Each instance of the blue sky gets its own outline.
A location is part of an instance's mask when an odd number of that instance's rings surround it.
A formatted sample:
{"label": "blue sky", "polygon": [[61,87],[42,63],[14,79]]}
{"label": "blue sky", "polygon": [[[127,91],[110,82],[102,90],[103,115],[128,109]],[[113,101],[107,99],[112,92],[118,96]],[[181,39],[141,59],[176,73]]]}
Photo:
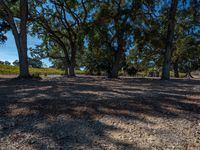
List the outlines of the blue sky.
{"label": "blue sky", "polygon": [[[8,61],[12,63],[13,61],[18,60],[18,56],[17,49],[16,47],[14,38],[11,31],[8,31],[6,35],[8,39],[4,44],[0,45],[0,60],[3,61]],[[29,47],[33,47],[41,42],[40,41],[40,40],[36,38],[29,36],[28,37],[28,47],[31,48]],[[47,60],[49,59],[46,59],[42,60],[43,62],[46,66],[50,66],[52,64]]]}

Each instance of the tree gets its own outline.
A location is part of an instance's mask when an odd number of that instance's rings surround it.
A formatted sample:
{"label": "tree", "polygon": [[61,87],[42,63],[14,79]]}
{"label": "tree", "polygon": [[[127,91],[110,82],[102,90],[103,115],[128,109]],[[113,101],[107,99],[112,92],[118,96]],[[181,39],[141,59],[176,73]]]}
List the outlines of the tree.
{"label": "tree", "polygon": [[36,58],[28,58],[29,62],[29,66],[33,67],[34,68],[41,68],[43,64],[41,60]]}
{"label": "tree", "polygon": [[[89,74],[94,75],[92,74],[101,75],[102,72],[104,72],[108,73],[110,64],[109,63],[109,54],[105,53],[105,50],[97,48],[98,47],[92,47],[91,45],[88,47],[89,48],[84,50],[84,54],[80,56],[79,60],[77,61],[80,61],[80,66],[84,67],[88,74]],[[91,42],[90,44],[92,44]]]}
{"label": "tree", "polygon": [[[21,1],[15,0],[9,1],[1,0],[0,3],[0,8],[3,14],[1,17],[8,23],[12,31],[15,41],[18,52],[20,67],[20,71],[19,78],[29,78],[28,60],[27,53],[27,30],[28,12],[28,1],[26,0],[19,0]],[[19,10],[19,14],[17,13],[15,12],[18,12],[11,9],[15,6],[17,5]],[[20,20],[19,25],[19,29],[18,26],[18,21]]]}
{"label": "tree", "polygon": [[177,19],[175,31],[175,37],[174,42],[172,62],[174,71],[174,75],[175,77],[179,77],[179,70],[186,73],[190,76],[191,71],[199,69],[200,51],[200,44],[199,38],[200,34],[199,30],[200,16],[200,6],[196,0],[192,0],[186,5],[184,5],[184,9],[178,11],[177,14]]}
{"label": "tree", "polygon": [[139,27],[143,26],[145,18],[150,16],[151,10],[154,6],[154,1],[144,1],[146,0],[140,1],[139,0],[133,1],[119,1],[115,0],[113,1],[103,1],[98,3],[98,9],[94,16],[94,24],[93,29],[91,34],[91,38],[97,38],[100,44],[99,45],[100,48],[105,50],[105,53],[109,56],[108,67],[108,77],[113,78],[117,78],[119,72],[123,66],[123,59],[126,53],[127,52],[134,47],[134,43],[136,35]]}
{"label": "tree", "polygon": [[4,62],[0,60],[0,64],[2,64],[3,66]]}
{"label": "tree", "polygon": [[14,66],[19,66],[19,62],[20,61],[16,60],[12,63]]}
{"label": "tree", "polygon": [[[138,67],[148,72],[151,67],[152,67],[159,71],[163,64],[164,57],[163,52],[166,46],[167,36],[167,29],[169,22],[168,16],[170,8],[170,3],[168,7],[168,2],[166,3],[157,3],[157,11],[153,11],[153,13],[150,18],[145,18],[145,26],[141,26],[138,30],[135,37],[135,45],[133,49],[129,53],[128,58],[129,62],[133,63],[136,65],[140,65]],[[193,59],[196,60],[199,56],[198,49],[199,49],[198,45],[199,41],[199,22],[200,18],[199,14],[200,7],[196,1],[193,0],[186,3],[186,4],[181,1],[178,6],[174,31],[174,34],[172,50],[170,66],[170,70],[173,67],[175,77],[179,77],[179,71],[182,65],[182,61],[186,62],[187,59],[189,61]],[[192,65],[195,64],[199,61],[193,61]],[[181,69],[184,73],[186,70]]]}
{"label": "tree", "polygon": [[168,25],[167,36],[165,46],[164,59],[162,71],[162,79],[165,80],[169,80],[170,78],[170,72],[171,60],[173,48],[174,31],[175,27],[176,19],[175,20],[178,4],[178,0],[172,0],[171,3],[171,7],[169,13]]}
{"label": "tree", "polygon": [[[90,1],[79,0],[71,2],[67,1],[62,1],[60,0],[56,1],[52,0],[51,3],[45,3],[45,2],[39,5],[37,4],[41,11],[36,11],[33,17],[35,21],[35,26],[34,24],[33,30],[40,38],[44,39],[43,45],[46,46],[48,57],[55,59],[61,59],[65,65],[66,74],[69,74],[69,76],[75,76],[75,72],[76,60],[77,51],[83,49],[84,45],[84,35],[83,30],[85,27],[87,22],[88,10],[86,6],[90,4]],[[59,56],[55,55],[51,55],[52,52],[48,50],[53,50],[53,54],[57,50],[56,54],[63,54]],[[49,7],[49,4],[51,4],[52,7]],[[63,52],[57,52],[61,50]]]}
{"label": "tree", "polygon": [[7,39],[6,35],[5,34],[10,28],[9,24],[7,24],[7,22],[2,19],[1,20],[1,15],[0,18],[0,44],[3,44]]}
{"label": "tree", "polygon": [[8,61],[5,61],[4,64],[6,65],[10,65],[12,64]]}

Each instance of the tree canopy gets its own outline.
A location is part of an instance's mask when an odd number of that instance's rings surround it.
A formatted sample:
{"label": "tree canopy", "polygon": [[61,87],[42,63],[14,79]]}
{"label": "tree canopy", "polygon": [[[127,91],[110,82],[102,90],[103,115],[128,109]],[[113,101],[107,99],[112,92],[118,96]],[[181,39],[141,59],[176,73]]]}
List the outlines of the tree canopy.
{"label": "tree canopy", "polygon": [[76,0],[72,1],[66,0],[33,1],[15,0],[6,1],[2,0],[0,10],[0,43],[4,43],[7,39],[5,32],[11,30],[14,35],[19,55],[19,62],[22,76],[28,75],[27,65],[33,60],[28,59],[27,48],[27,34],[39,38],[42,42],[29,50],[34,60],[39,60],[45,58],[49,58],[53,65],[65,70],[65,74],[71,76],[75,76],[75,69],[83,68],[90,74],[106,74],[111,78],[117,78],[119,72],[125,72],[130,75],[134,75],[138,72],[147,72],[156,71],[158,76],[162,74],[162,79],[170,79],[170,71],[173,71],[175,77],[179,77],[179,71],[188,74],[193,70],[198,70],[200,67],[200,4],[198,0],[189,0],[191,1],[179,0],[156,1],[150,0],[104,0],[100,1],[94,0]]}

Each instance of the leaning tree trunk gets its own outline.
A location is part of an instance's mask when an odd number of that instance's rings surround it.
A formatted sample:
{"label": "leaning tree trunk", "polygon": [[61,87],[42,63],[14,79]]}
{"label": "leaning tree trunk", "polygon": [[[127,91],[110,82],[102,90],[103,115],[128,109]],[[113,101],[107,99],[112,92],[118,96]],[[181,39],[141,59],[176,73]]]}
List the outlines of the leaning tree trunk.
{"label": "leaning tree trunk", "polygon": [[193,78],[194,78],[191,74],[191,72],[189,70],[186,75],[186,77],[190,79]]}
{"label": "leaning tree trunk", "polygon": [[190,79],[190,78],[194,78],[193,77],[191,74],[191,69],[189,65],[188,64],[186,71],[186,77]]}
{"label": "leaning tree trunk", "polygon": [[10,26],[13,34],[18,52],[19,62],[20,71],[19,78],[29,78],[28,62],[27,51],[27,29],[28,11],[28,1],[26,0],[20,0],[20,29],[18,32],[17,26],[14,20],[14,16],[8,5],[1,0],[0,3],[0,8],[2,8],[6,13],[6,20]]}
{"label": "leaning tree trunk", "polygon": [[172,0],[171,5],[170,11],[169,14],[169,18],[168,22],[169,20],[167,35],[166,44],[165,48],[164,59],[162,73],[162,79],[165,80],[169,80],[170,78],[170,71],[171,61],[172,51],[174,35],[175,22],[176,20],[175,18],[177,9],[178,1],[179,0]]}

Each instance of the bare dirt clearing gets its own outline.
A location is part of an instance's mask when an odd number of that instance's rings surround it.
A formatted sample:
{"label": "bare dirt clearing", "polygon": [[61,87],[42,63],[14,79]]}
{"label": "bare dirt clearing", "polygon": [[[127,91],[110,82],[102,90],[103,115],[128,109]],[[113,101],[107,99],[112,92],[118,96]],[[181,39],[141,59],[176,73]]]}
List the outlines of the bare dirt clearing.
{"label": "bare dirt clearing", "polygon": [[24,150],[31,149],[79,149],[112,150],[137,149],[135,150],[163,149],[198,150],[200,147],[200,80],[183,80],[161,81],[156,79],[152,80],[148,79],[127,78],[116,80],[110,80],[100,77],[91,77],[83,76],[74,78],[63,78],[59,77],[53,78],[47,78],[40,81],[27,81],[13,80],[0,78],[0,149],[4,150],[20,149]]}

